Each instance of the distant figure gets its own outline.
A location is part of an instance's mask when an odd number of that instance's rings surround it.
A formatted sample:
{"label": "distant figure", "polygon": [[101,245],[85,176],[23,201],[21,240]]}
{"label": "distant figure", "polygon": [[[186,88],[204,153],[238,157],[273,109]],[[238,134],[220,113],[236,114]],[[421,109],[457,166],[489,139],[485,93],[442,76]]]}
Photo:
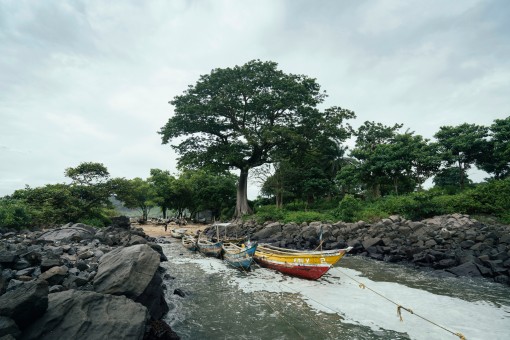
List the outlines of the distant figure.
{"label": "distant figure", "polygon": [[164,225],[165,233],[167,231],[167,227],[168,223],[165,223]]}

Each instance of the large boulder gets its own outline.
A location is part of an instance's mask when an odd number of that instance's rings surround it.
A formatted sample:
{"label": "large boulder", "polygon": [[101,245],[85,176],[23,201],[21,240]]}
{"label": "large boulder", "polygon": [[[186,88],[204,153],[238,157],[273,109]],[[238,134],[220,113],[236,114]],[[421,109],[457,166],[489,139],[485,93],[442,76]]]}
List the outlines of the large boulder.
{"label": "large boulder", "polygon": [[123,296],[108,295],[85,291],[70,290],[62,292],[50,294],[48,308],[45,314],[23,331],[21,339],[37,339],[41,340],[48,339],[79,339],[83,340],[108,339],[143,339],[148,316],[147,309],[140,304],[130,300]]}
{"label": "large boulder", "polygon": [[266,240],[270,238],[272,238],[278,233],[282,231],[282,227],[280,223],[279,222],[276,222],[269,224],[265,227],[259,231],[254,234],[253,233],[252,239],[255,240]]}
{"label": "large boulder", "polygon": [[39,236],[38,240],[45,241],[53,241],[51,242],[60,241],[80,241],[85,239],[89,239],[93,238],[95,234],[93,228],[89,227],[88,228],[82,224],[76,224],[69,227],[61,228],[50,230],[46,232]]}
{"label": "large boulder", "polygon": [[0,296],[0,315],[8,317],[14,320],[20,328],[22,328],[30,324],[45,312],[48,306],[48,296],[49,290],[47,281],[39,280],[21,284],[14,289]]}
{"label": "large boulder", "polygon": [[149,246],[144,244],[122,248],[118,248],[106,254],[100,259],[98,270],[93,282],[95,292],[119,295],[124,295],[130,298],[135,299],[142,294],[155,274],[160,262],[160,255]]}

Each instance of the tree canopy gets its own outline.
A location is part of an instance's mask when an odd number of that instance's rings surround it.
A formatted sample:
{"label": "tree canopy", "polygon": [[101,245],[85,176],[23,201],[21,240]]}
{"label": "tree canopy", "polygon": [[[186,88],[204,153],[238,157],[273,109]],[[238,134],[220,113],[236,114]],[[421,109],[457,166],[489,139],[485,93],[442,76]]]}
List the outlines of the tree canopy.
{"label": "tree canopy", "polygon": [[195,85],[190,85],[184,93],[175,97],[170,103],[174,106],[174,114],[160,131],[164,145],[173,140],[177,142],[173,146],[180,156],[178,164],[182,167],[198,168],[205,167],[226,170],[235,168],[240,171],[237,190],[236,217],[251,212],[247,200],[247,182],[249,170],[260,165],[277,161],[281,157],[319,138],[327,138],[340,142],[344,140],[348,134],[342,125],[345,119],[354,118],[354,112],[334,106],[321,112],[317,107],[326,97],[316,80],[303,75],[287,74],[277,68],[277,62],[254,60],[240,66],[212,70],[210,74],[202,75]]}

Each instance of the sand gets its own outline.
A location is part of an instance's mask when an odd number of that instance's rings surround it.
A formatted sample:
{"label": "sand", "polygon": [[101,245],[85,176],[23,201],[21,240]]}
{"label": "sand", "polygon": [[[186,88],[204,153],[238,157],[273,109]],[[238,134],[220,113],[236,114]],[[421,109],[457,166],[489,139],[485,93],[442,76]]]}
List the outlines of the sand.
{"label": "sand", "polygon": [[155,237],[159,237],[166,236],[170,237],[170,230],[173,228],[180,229],[184,229],[190,231],[191,233],[195,233],[199,230],[203,230],[208,227],[208,225],[198,224],[190,224],[183,226],[168,225],[167,231],[165,232],[164,225],[146,224],[144,225],[137,225],[137,227],[141,227],[148,236]]}

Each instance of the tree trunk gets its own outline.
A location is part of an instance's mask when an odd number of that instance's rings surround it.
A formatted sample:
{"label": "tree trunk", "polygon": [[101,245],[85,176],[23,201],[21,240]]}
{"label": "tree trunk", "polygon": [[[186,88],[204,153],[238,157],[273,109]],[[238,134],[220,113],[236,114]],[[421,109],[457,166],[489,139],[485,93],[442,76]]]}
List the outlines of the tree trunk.
{"label": "tree trunk", "polygon": [[241,169],[238,183],[237,192],[236,208],[234,217],[239,218],[245,215],[252,213],[252,209],[248,206],[247,192],[248,174],[249,168]]}
{"label": "tree trunk", "polygon": [[165,207],[163,206],[161,210],[162,210],[163,218],[164,219],[166,219],[167,215],[167,207]]}
{"label": "tree trunk", "polygon": [[398,179],[396,178],[394,178],[394,186],[395,192],[397,196],[399,195],[398,192]]}
{"label": "tree trunk", "polygon": [[460,160],[459,159],[458,165],[459,163],[460,180],[460,187],[462,191],[464,188],[464,173],[462,164]]}

